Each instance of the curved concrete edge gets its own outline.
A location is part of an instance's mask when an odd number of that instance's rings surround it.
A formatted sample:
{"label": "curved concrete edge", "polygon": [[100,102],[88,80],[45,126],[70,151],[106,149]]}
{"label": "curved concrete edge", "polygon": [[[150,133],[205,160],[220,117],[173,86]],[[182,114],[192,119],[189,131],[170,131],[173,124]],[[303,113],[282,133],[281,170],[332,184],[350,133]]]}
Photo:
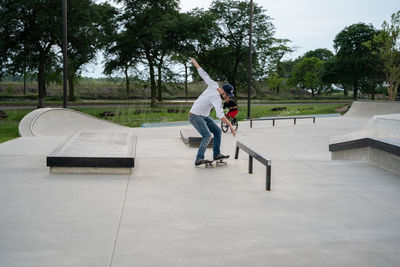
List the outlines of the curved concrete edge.
{"label": "curved concrete edge", "polygon": [[104,120],[95,117],[78,111],[62,108],[41,108],[33,111],[26,115],[21,121],[19,125],[19,133],[21,137],[44,136],[66,136],[82,130],[100,130],[123,129],[129,129],[129,127],[123,126]]}
{"label": "curved concrete edge", "polygon": [[354,101],[351,106],[349,110],[343,116],[352,117],[371,117],[375,115],[393,114],[400,113],[400,101]]}
{"label": "curved concrete edge", "polygon": [[28,137],[35,136],[32,131],[32,124],[36,119],[39,116],[44,112],[50,109],[51,108],[40,108],[34,110],[23,117],[18,126],[19,134],[22,137]]}

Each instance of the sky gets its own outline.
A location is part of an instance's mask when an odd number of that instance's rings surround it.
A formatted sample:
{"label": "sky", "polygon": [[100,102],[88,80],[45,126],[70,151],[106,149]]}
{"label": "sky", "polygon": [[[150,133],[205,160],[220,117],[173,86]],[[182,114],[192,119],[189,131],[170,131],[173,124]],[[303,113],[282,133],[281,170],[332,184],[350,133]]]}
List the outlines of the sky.
{"label": "sky", "polygon": [[[392,14],[400,10],[400,0],[252,0],[258,5],[263,7],[267,15],[272,18],[272,22],[275,27],[275,37],[287,39],[291,40],[290,46],[295,47],[295,52],[287,56],[286,59],[295,58],[304,54],[305,52],[319,48],[327,48],[333,52],[333,41],[336,35],[346,27],[356,23],[362,22],[367,24],[371,23],[376,29],[381,29],[382,24],[385,20],[389,21]],[[180,0],[180,6],[182,13],[197,7],[207,9],[211,6],[212,0]],[[105,76],[101,73],[103,66],[101,62],[103,59],[100,53],[97,59],[97,64],[90,64],[86,66],[86,70],[82,75],[90,77],[100,77]],[[103,2],[106,0],[97,0],[97,2]]]}

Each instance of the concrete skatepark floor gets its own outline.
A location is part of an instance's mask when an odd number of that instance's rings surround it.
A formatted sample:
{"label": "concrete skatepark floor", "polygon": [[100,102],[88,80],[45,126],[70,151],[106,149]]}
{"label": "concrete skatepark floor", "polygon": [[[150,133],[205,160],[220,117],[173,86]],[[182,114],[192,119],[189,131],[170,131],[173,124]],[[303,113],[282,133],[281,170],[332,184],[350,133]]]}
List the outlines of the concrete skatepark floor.
{"label": "concrete skatepark floor", "polygon": [[[237,139],[257,149],[272,160],[272,192],[265,191],[265,167],[254,161],[254,174],[247,174],[248,154],[241,153],[238,160],[233,159],[236,139],[229,134],[223,134],[222,151],[231,155],[227,166],[209,169],[193,166],[197,148],[188,147],[181,141],[179,131],[192,126],[134,129],[138,139],[134,170],[130,175],[94,174],[51,174],[45,164],[46,158],[66,137],[62,136],[50,136],[22,137],[0,145],[0,266],[271,266],[400,266],[400,208],[400,176],[364,162],[332,161],[328,149],[329,137],[346,134],[362,127],[369,118],[350,117],[318,118],[315,124],[308,120],[300,121],[295,125],[288,121],[279,121],[274,128],[269,121],[259,122],[250,130],[248,122],[240,122]],[[211,156],[212,150],[207,150],[207,156]]]}

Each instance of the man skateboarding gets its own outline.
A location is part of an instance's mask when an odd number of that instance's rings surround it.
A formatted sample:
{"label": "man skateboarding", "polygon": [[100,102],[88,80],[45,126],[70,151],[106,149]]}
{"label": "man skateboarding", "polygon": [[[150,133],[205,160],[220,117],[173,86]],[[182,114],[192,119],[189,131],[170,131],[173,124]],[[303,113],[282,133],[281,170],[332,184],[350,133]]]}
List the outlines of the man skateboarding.
{"label": "man skateboarding", "polygon": [[209,76],[198,64],[195,59],[191,58],[191,61],[196,68],[200,76],[205,82],[207,86],[206,90],[197,98],[190,111],[189,116],[189,121],[196,129],[201,134],[202,138],[195,161],[195,165],[201,165],[208,161],[203,159],[207,147],[212,138],[211,132],[214,136],[213,147],[213,160],[228,158],[230,155],[224,155],[220,153],[221,134],[221,130],[209,115],[212,108],[214,107],[216,111],[216,116],[227,125],[228,125],[234,137],[236,133],[230,121],[225,117],[221,102],[221,98],[223,101],[228,96],[232,96],[233,92],[227,86],[226,90],[219,87],[218,83],[212,80]]}

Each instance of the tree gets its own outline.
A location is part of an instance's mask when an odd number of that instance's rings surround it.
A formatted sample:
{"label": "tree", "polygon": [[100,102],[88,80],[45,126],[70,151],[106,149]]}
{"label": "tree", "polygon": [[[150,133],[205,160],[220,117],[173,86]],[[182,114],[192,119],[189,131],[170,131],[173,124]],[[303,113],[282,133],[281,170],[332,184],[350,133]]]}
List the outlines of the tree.
{"label": "tree", "polygon": [[166,38],[169,37],[167,30],[170,28],[166,27],[178,11],[178,0],[161,0],[157,1],[139,0],[119,0],[118,2],[124,4],[122,17],[122,23],[129,38],[134,39],[134,43],[138,45],[138,49],[142,60],[146,61],[149,70],[151,94],[151,107],[155,107],[157,93],[156,89],[155,70],[163,61],[163,50],[167,44],[165,43],[171,44],[171,40]]}
{"label": "tree", "polygon": [[323,61],[326,61],[334,57],[334,55],[330,50],[323,48],[319,48],[317,49],[308,51],[302,56],[305,57],[309,58],[314,57],[318,58]]}
{"label": "tree", "polygon": [[61,33],[61,5],[59,1],[51,0],[4,0],[0,2],[0,16],[4,35],[1,37],[5,39],[6,49],[10,52],[9,57],[11,61],[8,70],[13,73],[17,73],[24,69],[34,70],[37,71],[38,85],[38,107],[44,107],[44,99],[46,95],[46,80],[52,70],[53,72],[57,57],[55,46]]}
{"label": "tree", "polygon": [[385,21],[382,25],[382,29],[379,33],[374,36],[373,40],[365,43],[366,46],[371,50],[373,54],[377,55],[381,60],[383,64],[383,68],[385,73],[386,83],[389,100],[395,100],[397,95],[397,91],[399,86],[400,74],[400,10],[396,13],[392,14],[390,23]]}
{"label": "tree", "polygon": [[322,81],[327,84],[335,84],[343,88],[343,90],[344,96],[348,96],[348,89],[351,88],[352,81],[351,80],[348,76],[344,75],[342,75],[343,72],[336,56],[335,56],[325,61],[324,66],[321,72],[320,76]]}
{"label": "tree", "polygon": [[[8,56],[8,50],[6,47],[5,40],[4,38],[0,38],[0,83],[5,72],[5,66],[7,62]],[[0,36],[5,36],[6,32],[5,26],[5,22],[2,20],[5,18],[0,17]]]}
{"label": "tree", "polygon": [[285,73],[284,68],[281,61],[284,56],[294,51],[291,47],[287,46],[287,43],[291,41],[287,39],[275,39],[276,46],[271,47],[271,56],[269,68],[269,72],[267,80],[267,83],[269,87],[276,91],[276,95],[280,93],[280,88],[285,79],[284,75]]}
{"label": "tree", "polygon": [[124,30],[123,32],[119,33],[115,33],[112,38],[114,40],[105,50],[105,64],[104,73],[110,76],[113,72],[121,70],[123,71],[125,77],[125,81],[126,93],[129,98],[130,94],[130,85],[129,70],[136,65],[139,61],[140,55],[138,50],[140,45],[136,43],[136,39],[131,40]]}
{"label": "tree", "polygon": [[323,61],[315,57],[309,58],[304,58],[298,63],[294,67],[292,74],[292,83],[295,84],[303,89],[307,89],[311,90],[312,97],[314,97],[317,90],[322,86],[322,82],[319,77],[319,74],[322,69],[323,65]]}
{"label": "tree", "polygon": [[[365,42],[370,41],[377,32],[371,24],[367,25],[363,23],[358,23],[347,27],[336,36],[334,40],[334,46],[336,53],[337,60],[336,61],[338,74],[343,77],[345,76],[349,78],[353,87],[353,99],[357,100],[361,80],[365,79],[372,71],[370,67],[374,63],[371,63],[371,52],[364,44]],[[343,81],[348,78],[342,78]]]}
{"label": "tree", "polygon": [[[1,81],[3,76],[5,72],[5,66],[7,62],[7,58],[8,58],[5,44],[3,38],[0,38],[0,81]],[[4,33],[4,30],[0,28],[0,35],[3,36],[4,36],[3,31]],[[0,24],[1,26],[1,21]]]}
{"label": "tree", "polygon": [[285,78],[281,77],[280,77],[278,73],[274,71],[270,71],[272,72],[268,75],[267,81],[266,81],[269,88],[275,91],[276,89],[276,94],[279,94],[280,88],[283,83],[285,80]]}
{"label": "tree", "polygon": [[187,98],[188,94],[188,79],[189,69],[193,66],[189,59],[192,57],[198,57],[199,54],[212,44],[214,30],[216,26],[213,16],[211,16],[210,12],[206,12],[200,9],[195,9],[189,12],[179,14],[179,29],[177,29],[178,39],[177,45],[172,53],[172,60],[184,65],[185,95]]}
{"label": "tree", "polygon": [[[79,75],[83,65],[95,59],[97,51],[103,47],[106,43],[106,36],[111,35],[114,28],[113,18],[115,17],[117,12],[115,8],[106,3],[102,4],[96,4],[91,0],[70,0],[68,3],[68,54],[68,65],[67,69],[68,71],[69,101],[75,101],[74,82]],[[60,49],[63,43],[59,43]]]}
{"label": "tree", "polygon": [[[248,41],[249,43],[249,13],[250,7],[248,1],[226,0],[228,1],[217,0],[212,3],[210,10],[211,16],[215,18],[215,22],[217,27],[213,33],[215,37],[211,46],[202,51],[199,57],[199,61],[200,65],[207,69],[210,75],[222,81],[227,81],[234,86],[236,91],[240,86],[244,88],[247,83],[248,56],[249,52]],[[253,40],[253,78],[259,78],[266,75],[266,68],[270,54],[270,48],[274,41],[273,37],[274,29],[271,19],[261,7],[254,3],[253,8],[253,30],[252,34]]]}
{"label": "tree", "polygon": [[326,62],[332,60],[330,59],[334,58],[334,54],[329,50],[325,48],[319,48],[317,49],[308,51],[300,58],[310,58],[314,57],[319,59],[322,61],[323,65],[321,69],[319,70],[318,74],[321,84],[318,88],[318,94],[319,94],[323,93],[328,94],[332,88],[332,83],[329,79],[324,79],[326,74],[326,70],[325,68]]}
{"label": "tree", "polygon": [[158,45],[158,52],[156,56],[155,55],[157,70],[157,100],[162,102],[162,88],[163,90],[162,82],[163,72],[169,73],[170,72],[165,63],[167,58],[172,54],[182,37],[185,38],[181,33],[181,25],[179,12],[175,10],[171,10],[171,12],[166,14],[163,18],[163,29],[164,33],[160,37]]}

